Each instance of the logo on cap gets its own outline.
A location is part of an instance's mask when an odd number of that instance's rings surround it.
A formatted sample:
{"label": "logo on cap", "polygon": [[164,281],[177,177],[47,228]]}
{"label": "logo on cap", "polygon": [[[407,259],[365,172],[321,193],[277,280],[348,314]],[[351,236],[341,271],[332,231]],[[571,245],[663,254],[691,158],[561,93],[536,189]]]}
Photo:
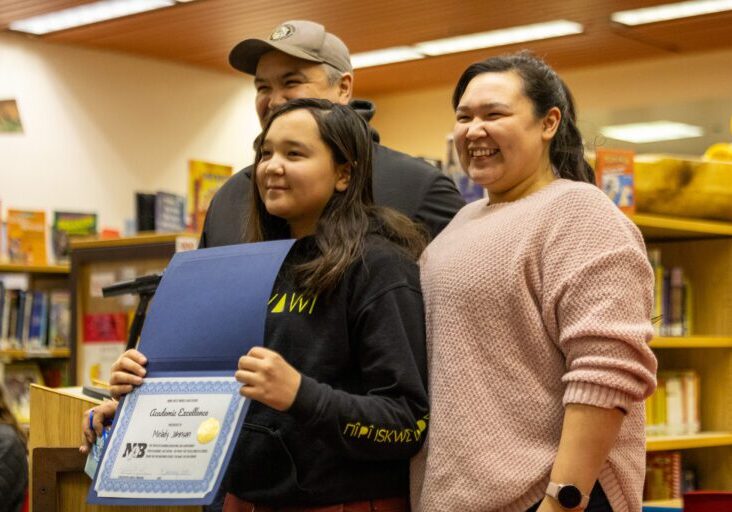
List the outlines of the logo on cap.
{"label": "logo on cap", "polygon": [[295,30],[293,26],[289,24],[285,24],[276,28],[275,31],[271,34],[269,40],[276,41],[284,39],[292,35]]}

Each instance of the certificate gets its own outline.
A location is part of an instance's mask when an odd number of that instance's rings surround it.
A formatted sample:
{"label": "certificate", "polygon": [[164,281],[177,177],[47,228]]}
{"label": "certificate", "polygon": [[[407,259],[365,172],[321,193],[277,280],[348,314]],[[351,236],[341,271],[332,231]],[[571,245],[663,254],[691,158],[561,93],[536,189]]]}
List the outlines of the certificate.
{"label": "certificate", "polygon": [[136,503],[141,503],[140,499],[154,499],[157,504],[160,499],[185,500],[191,503],[202,500],[213,491],[225,468],[226,457],[232,442],[237,442],[233,436],[244,413],[247,400],[239,395],[240,384],[232,376],[183,378],[179,377],[149,378],[123,401],[117,414],[116,422],[98,470],[94,488],[98,497],[109,498],[136,498]]}
{"label": "certificate", "polygon": [[137,349],[148,358],[147,373],[142,385],[124,398],[119,407],[87,498],[88,503],[111,505],[188,505],[209,504],[213,501],[239,436],[249,402],[239,395],[240,384],[233,379],[238,359],[252,348],[263,344],[267,305],[277,273],[294,240],[280,240],[197,250],[176,254],[166,269],[151,304]]}

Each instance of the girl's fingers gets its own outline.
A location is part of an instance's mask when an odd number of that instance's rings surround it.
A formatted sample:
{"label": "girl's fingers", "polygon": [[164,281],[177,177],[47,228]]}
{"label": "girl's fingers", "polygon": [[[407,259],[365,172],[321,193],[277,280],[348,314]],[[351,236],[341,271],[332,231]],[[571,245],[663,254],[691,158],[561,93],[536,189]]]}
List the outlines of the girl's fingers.
{"label": "girl's fingers", "polygon": [[113,386],[129,384],[130,385],[141,385],[144,379],[140,376],[125,372],[121,371],[116,371],[112,373],[110,380],[110,385]]}

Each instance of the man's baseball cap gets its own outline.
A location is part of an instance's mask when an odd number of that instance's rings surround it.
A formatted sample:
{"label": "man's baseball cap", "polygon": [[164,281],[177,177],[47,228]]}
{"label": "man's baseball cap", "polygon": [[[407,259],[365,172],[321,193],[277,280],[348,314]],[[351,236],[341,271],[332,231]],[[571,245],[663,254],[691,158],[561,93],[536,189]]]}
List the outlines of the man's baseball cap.
{"label": "man's baseball cap", "polygon": [[250,75],[255,75],[258,62],[261,56],[270,51],[276,50],[298,58],[310,61],[328,64],[343,73],[352,71],[348,47],[338,37],[327,32],[323,26],[315,22],[300,20],[291,20],[283,23],[277,27],[267,39],[247,39],[237,44],[231,51],[229,55],[229,61],[232,67]]}

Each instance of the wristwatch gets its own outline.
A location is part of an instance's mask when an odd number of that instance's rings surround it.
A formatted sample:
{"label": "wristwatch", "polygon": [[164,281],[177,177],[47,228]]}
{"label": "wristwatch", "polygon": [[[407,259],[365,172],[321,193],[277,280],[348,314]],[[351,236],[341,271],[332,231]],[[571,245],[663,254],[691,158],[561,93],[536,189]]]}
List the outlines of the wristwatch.
{"label": "wristwatch", "polygon": [[583,495],[581,491],[574,485],[570,484],[562,484],[550,482],[546,489],[545,494],[556,500],[563,509],[568,510],[582,510],[586,508],[589,502],[590,497],[587,495]]}

